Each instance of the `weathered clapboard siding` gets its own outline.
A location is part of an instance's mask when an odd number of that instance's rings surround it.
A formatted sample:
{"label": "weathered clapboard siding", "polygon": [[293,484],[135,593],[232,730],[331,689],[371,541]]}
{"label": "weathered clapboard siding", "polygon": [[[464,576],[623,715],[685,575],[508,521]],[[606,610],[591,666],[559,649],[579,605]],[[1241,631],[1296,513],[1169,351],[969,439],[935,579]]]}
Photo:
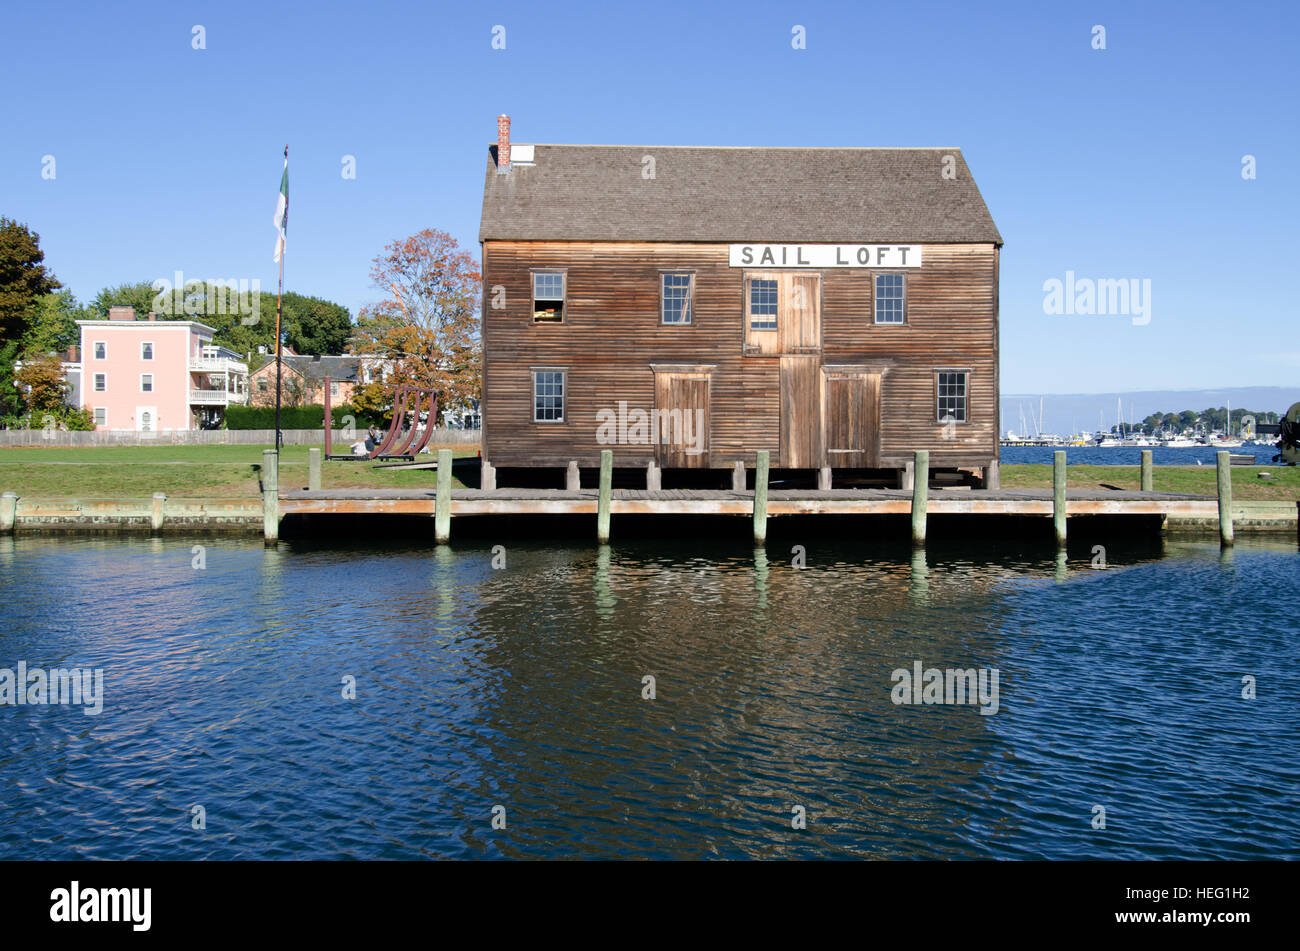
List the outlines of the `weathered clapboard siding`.
{"label": "weathered clapboard siding", "polygon": [[[484,310],[483,452],[497,466],[597,464],[601,448],[613,448],[617,465],[642,465],[656,456],[655,446],[601,445],[597,437],[600,410],[619,413],[619,403],[648,412],[656,406],[655,363],[711,366],[708,389],[708,465],[721,468],[766,448],[776,461],[782,456],[781,355],[745,354],[744,269],[729,267],[727,244],[487,240],[483,242]],[[807,353],[813,336],[819,340],[821,366],[864,364],[879,374],[879,434],[865,455],[854,454],[854,465],[902,465],[915,449],[930,449],[932,465],[982,465],[997,457],[997,248],[992,244],[925,244],[923,267],[907,270],[905,323],[899,327],[874,324],[872,269],[850,268],[792,272],[783,287],[820,285],[820,308],[795,338],[783,327],[784,344]],[[530,273],[537,269],[564,269],[567,276],[564,321],[559,324],[533,323]],[[963,369],[969,372],[969,422],[945,426],[936,420],[935,369]],[[532,369],[558,367],[566,372],[566,409],[563,423],[532,422]],[[691,326],[662,325],[660,313],[660,271],[694,272]],[[821,437],[807,450],[822,457]]]}

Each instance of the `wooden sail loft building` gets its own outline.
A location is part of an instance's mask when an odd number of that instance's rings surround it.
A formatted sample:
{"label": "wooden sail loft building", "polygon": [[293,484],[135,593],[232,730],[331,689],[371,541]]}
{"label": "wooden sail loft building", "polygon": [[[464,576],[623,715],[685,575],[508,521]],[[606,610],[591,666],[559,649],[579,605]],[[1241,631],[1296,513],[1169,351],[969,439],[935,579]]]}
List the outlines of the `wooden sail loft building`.
{"label": "wooden sail loft building", "polygon": [[985,470],[998,459],[998,298],[1000,235],[958,148],[741,148],[511,144],[504,115],[487,160],[480,232],[484,294],[483,458],[494,467],[598,465],[602,449],[612,449],[616,466],[726,469],[767,449],[774,469],[904,470],[916,449],[929,450],[932,468]]}

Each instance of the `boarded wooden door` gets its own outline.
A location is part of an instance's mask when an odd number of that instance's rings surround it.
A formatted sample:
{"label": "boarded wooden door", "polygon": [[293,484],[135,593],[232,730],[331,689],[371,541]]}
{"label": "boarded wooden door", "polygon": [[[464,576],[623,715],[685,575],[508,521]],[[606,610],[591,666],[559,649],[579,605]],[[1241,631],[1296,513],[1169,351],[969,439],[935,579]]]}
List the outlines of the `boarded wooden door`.
{"label": "boarded wooden door", "polygon": [[780,356],[780,399],[781,403],[780,466],[788,468],[813,468],[821,466],[821,427],[819,407],[819,376],[820,358],[815,356]]}
{"label": "boarded wooden door", "polygon": [[782,354],[819,353],[821,345],[821,319],[820,311],[821,289],[821,278],[819,274],[811,274],[782,272],[780,285],[782,308],[778,322],[779,350]]}
{"label": "boarded wooden door", "polygon": [[826,465],[833,468],[874,467],[879,466],[879,408],[880,374],[827,368],[824,372],[823,426],[826,451]]}
{"label": "boarded wooden door", "polygon": [[709,377],[708,373],[656,372],[656,418],[652,423],[656,445],[656,461],[661,468],[706,468],[709,464]]}

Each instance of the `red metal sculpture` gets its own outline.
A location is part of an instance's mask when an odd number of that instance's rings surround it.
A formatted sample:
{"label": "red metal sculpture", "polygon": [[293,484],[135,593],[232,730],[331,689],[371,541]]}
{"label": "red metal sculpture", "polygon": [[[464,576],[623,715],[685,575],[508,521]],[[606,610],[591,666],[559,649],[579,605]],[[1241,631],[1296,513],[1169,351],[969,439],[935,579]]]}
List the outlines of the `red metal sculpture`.
{"label": "red metal sculpture", "polygon": [[[370,459],[416,456],[429,442],[437,420],[437,398],[434,390],[415,386],[401,385],[396,388],[393,403],[393,410],[389,429],[385,436],[369,455]],[[420,417],[422,408],[427,413],[424,425],[420,427]]]}

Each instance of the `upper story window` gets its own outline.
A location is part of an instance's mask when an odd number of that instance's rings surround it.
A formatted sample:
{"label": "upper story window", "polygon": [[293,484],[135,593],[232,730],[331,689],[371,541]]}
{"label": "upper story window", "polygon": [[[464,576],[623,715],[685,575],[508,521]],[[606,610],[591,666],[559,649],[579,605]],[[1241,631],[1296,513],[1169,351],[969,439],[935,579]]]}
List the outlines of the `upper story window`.
{"label": "upper story window", "polygon": [[141,392],[153,392],[153,374],[141,374],[140,380]]}
{"label": "upper story window", "polygon": [[749,318],[751,330],[777,330],[778,291],[778,281],[766,279],[751,279],[749,291]]}
{"label": "upper story window", "polygon": [[875,278],[875,324],[904,324],[905,277],[901,274],[878,274]]}
{"label": "upper story window", "polygon": [[95,373],[93,379],[93,388],[95,392],[106,392],[106,374],[102,373]]}
{"label": "upper story window", "polygon": [[141,359],[144,360],[149,361],[153,360],[154,352],[154,344],[151,342],[141,342]]}
{"label": "upper story window", "polygon": [[663,324],[686,325],[692,322],[693,273],[664,273],[661,277],[661,315]]}
{"label": "upper story window", "polygon": [[565,372],[561,369],[533,370],[534,422],[564,422]]}
{"label": "upper story window", "polygon": [[563,271],[538,271],[533,273],[533,313],[535,322],[563,322],[566,275]]}
{"label": "upper story window", "polygon": [[330,395],[334,397],[338,396],[340,391],[340,385],[338,381],[332,381],[330,383]]}
{"label": "upper story window", "polygon": [[93,359],[98,360],[106,359],[106,342],[100,341],[96,341],[93,345]]}
{"label": "upper story window", "polygon": [[264,377],[260,377],[257,382],[257,387],[259,392],[268,392],[269,386],[268,380]]}
{"label": "upper story window", "polygon": [[967,422],[968,373],[965,371],[941,370],[936,372],[937,422]]}

